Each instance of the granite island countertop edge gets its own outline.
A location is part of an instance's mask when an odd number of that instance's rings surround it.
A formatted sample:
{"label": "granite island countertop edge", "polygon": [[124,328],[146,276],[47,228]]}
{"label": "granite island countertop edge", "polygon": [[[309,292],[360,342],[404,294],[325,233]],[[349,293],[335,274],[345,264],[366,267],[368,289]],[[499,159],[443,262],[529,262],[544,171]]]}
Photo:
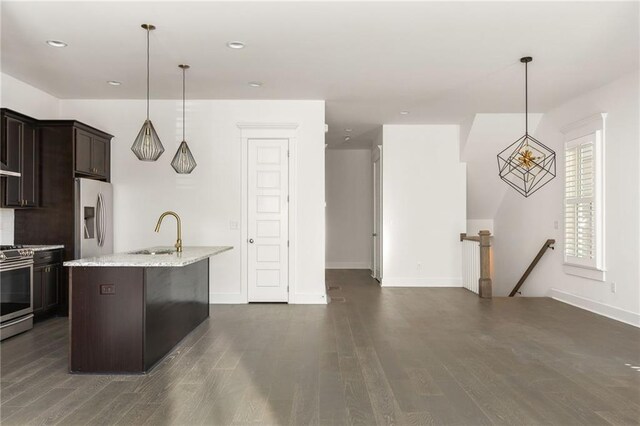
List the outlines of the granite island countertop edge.
{"label": "granite island countertop edge", "polygon": [[[191,246],[189,247],[184,247],[182,253],[161,254],[153,255],[125,253],[119,253],[73,260],[64,262],[63,265],[69,267],[183,267],[222,253],[233,249],[233,246]],[[172,247],[153,247],[146,249],[152,251],[166,249],[175,249]]]}

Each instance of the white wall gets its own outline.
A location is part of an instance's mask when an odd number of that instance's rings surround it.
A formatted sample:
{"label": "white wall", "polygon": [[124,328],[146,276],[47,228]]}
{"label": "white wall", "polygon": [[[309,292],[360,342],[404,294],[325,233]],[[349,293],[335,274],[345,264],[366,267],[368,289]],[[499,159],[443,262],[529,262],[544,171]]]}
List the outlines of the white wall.
{"label": "white wall", "polygon": [[[495,218],[494,258],[495,270],[494,294],[504,295],[511,289],[547,238],[556,238],[556,251],[548,251],[521,289],[524,296],[549,296],[627,322],[640,326],[640,175],[638,165],[640,154],[639,114],[639,95],[637,74],[633,73],[601,88],[583,95],[559,106],[545,115],[534,136],[558,153],[558,177],[527,200],[514,191],[507,192]],[[605,151],[606,160],[605,187],[606,192],[605,211],[606,282],[594,281],[563,273],[563,252],[562,225],[564,168],[563,161],[563,136],[559,129],[599,112],[607,112]],[[611,282],[616,282],[616,293],[611,292]],[[559,230],[553,224],[557,221]]]}
{"label": "white wall", "polygon": [[61,105],[61,118],[74,118],[115,135],[112,144],[112,178],[115,201],[115,251],[123,251],[156,245],[171,245],[175,239],[175,227],[166,222],[159,234],[152,232],[157,218],[164,210],[175,210],[183,218],[183,240],[185,245],[232,245],[236,249],[213,258],[211,262],[211,303],[246,303],[246,290],[241,285],[240,230],[231,229],[230,222],[241,222],[241,150],[239,122],[298,123],[297,176],[297,215],[297,278],[295,298],[298,303],[325,303],[324,264],[325,249],[324,174],[324,101],[262,101],[204,100],[188,102],[186,138],[198,163],[197,167],[191,175],[177,175],[171,167],[170,162],[182,136],[181,102],[165,100],[151,102],[151,118],[166,149],[158,162],[148,163],[138,161],[129,148],[144,120],[145,102],[138,100],[62,100]]}
{"label": "white wall", "polygon": [[9,75],[4,73],[0,73],[0,105],[4,108],[8,108],[37,119],[54,119],[58,118],[59,112],[59,99],[47,93]]}
{"label": "white wall", "polygon": [[487,230],[494,234],[494,223],[493,219],[467,219],[467,225],[466,232],[468,236],[477,236],[480,230]]}
{"label": "white wall", "polygon": [[0,209],[0,244],[5,245],[10,245],[14,244],[14,209]]}
{"label": "white wall", "polygon": [[465,164],[459,161],[459,129],[457,125],[384,125],[383,130],[383,286],[461,286],[461,255],[458,235],[466,230],[466,181]]}
{"label": "white wall", "polygon": [[372,257],[373,203],[372,161],[370,149],[351,150],[341,149],[327,149],[325,155],[326,173],[325,177],[326,187],[326,222],[327,226],[326,247],[326,268],[339,268],[370,269]]}

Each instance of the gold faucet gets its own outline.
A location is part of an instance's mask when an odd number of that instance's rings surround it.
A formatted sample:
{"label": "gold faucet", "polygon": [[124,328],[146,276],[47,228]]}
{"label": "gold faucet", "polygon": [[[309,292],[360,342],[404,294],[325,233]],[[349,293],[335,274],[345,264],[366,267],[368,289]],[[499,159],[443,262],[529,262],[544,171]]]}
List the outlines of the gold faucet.
{"label": "gold faucet", "polygon": [[167,215],[171,215],[175,217],[177,222],[177,240],[175,246],[176,249],[179,253],[183,251],[181,235],[181,220],[178,214],[172,211],[165,211],[159,218],[157,224],[155,228],[155,233],[160,231],[161,224],[163,220]]}

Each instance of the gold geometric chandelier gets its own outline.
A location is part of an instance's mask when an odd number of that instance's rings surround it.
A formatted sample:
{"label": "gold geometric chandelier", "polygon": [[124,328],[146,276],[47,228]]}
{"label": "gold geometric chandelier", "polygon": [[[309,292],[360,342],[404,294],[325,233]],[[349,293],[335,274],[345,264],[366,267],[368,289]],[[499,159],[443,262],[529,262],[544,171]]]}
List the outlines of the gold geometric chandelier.
{"label": "gold geometric chandelier", "polygon": [[528,63],[532,61],[532,57],[524,57],[519,60],[525,64],[525,134],[498,154],[499,175],[501,179],[525,197],[528,197],[544,186],[556,176],[556,156],[555,152],[530,135],[528,131]]}

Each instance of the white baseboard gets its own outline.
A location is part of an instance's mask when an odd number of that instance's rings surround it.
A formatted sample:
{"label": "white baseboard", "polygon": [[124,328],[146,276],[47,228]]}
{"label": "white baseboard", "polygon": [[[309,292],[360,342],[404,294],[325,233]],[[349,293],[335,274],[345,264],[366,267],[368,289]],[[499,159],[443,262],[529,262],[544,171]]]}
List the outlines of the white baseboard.
{"label": "white baseboard", "polygon": [[[210,304],[248,304],[246,296],[238,293],[212,293],[210,296]],[[327,304],[327,298],[326,294],[295,294],[293,304]]]}
{"label": "white baseboard", "polygon": [[328,269],[365,269],[370,270],[371,266],[369,262],[326,262],[325,268]]}
{"label": "white baseboard", "polygon": [[239,293],[210,293],[209,298],[209,304],[248,304],[246,295]]}
{"label": "white baseboard", "polygon": [[640,314],[635,313],[579,296],[574,295],[557,289],[550,289],[550,295],[553,299],[606,317],[629,324],[636,327],[640,327]]}
{"label": "white baseboard", "polygon": [[381,283],[381,287],[462,287],[462,277],[438,277],[416,278],[391,278],[383,277]]}
{"label": "white baseboard", "polygon": [[294,297],[294,304],[327,304],[327,296],[325,293],[319,294],[303,294],[297,293]]}

